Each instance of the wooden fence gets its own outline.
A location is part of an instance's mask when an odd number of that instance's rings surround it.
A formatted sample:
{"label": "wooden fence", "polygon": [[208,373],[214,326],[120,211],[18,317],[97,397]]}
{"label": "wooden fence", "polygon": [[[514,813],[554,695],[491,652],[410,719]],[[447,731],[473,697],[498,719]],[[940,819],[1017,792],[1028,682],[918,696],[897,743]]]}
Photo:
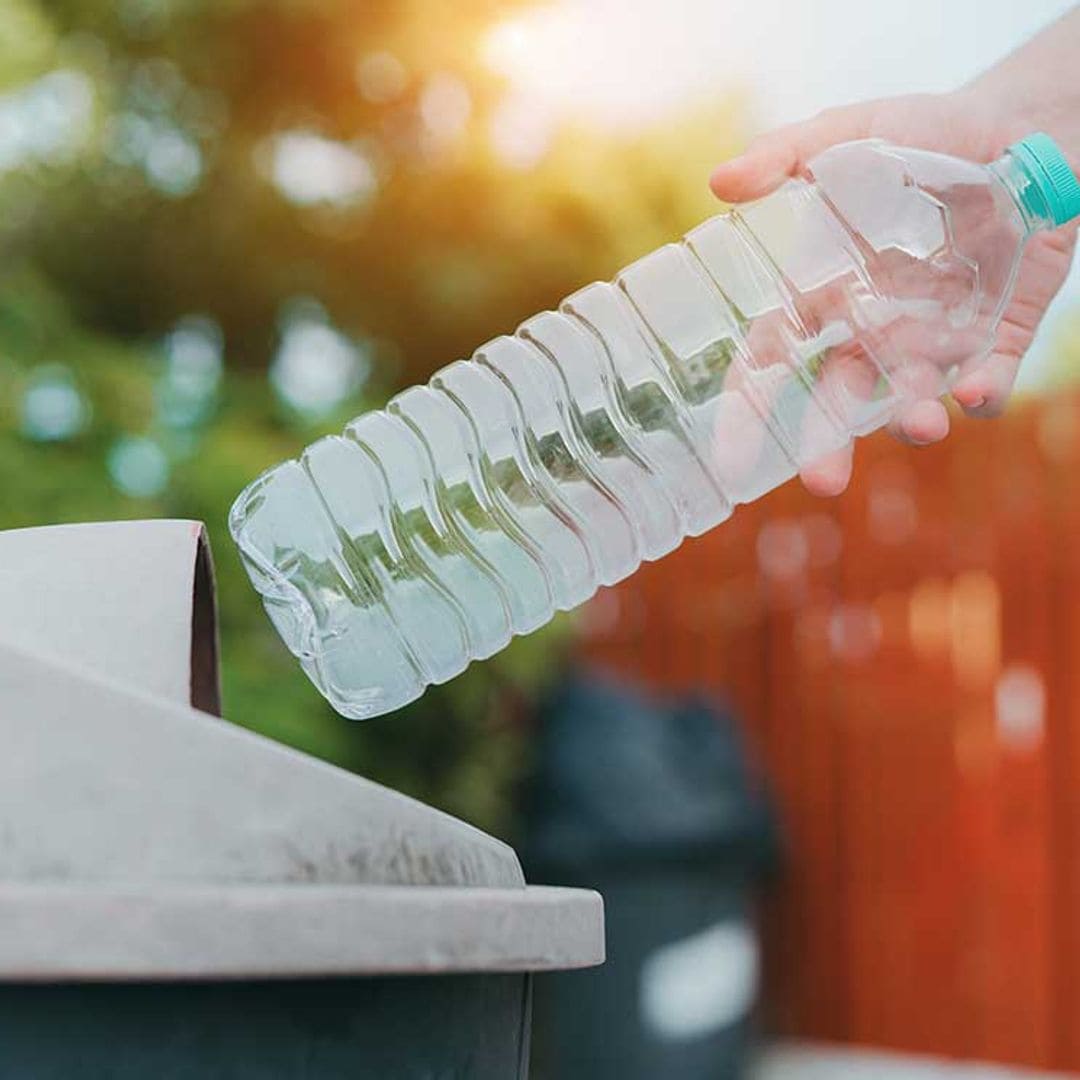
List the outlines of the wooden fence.
{"label": "wooden fence", "polygon": [[860,448],[853,487],[837,501],[814,500],[793,484],[738,512],[728,523],[596,598],[583,619],[584,649],[591,661],[662,688],[704,688],[724,695],[737,706],[774,787],[790,843],[788,873],[768,912],[768,1000],[774,1025],[789,1033],[1080,1070],[1080,398],[1023,406],[996,422],[958,421],[955,434],[939,447],[916,451],[877,436]]}

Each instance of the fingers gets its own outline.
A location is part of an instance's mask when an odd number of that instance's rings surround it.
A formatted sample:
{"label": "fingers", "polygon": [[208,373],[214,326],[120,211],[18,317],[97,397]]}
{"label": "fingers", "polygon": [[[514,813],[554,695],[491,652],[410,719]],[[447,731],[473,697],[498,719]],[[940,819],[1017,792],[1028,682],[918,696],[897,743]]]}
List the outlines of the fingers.
{"label": "fingers", "polygon": [[1044,313],[1063,283],[1068,272],[1076,236],[1066,231],[1038,235],[1027,247],[1021,261],[1015,293],[998,328],[993,350],[988,358],[962,374],[952,389],[953,396],[969,416],[984,418],[995,417],[1002,412],[1012,391],[1022,358],[1031,344]]}
{"label": "fingers", "polygon": [[800,470],[800,479],[806,489],[813,495],[824,497],[833,497],[842,493],[847,487],[851,477],[853,464],[853,444],[826,455]]}
{"label": "fingers", "polygon": [[941,401],[934,399],[928,399],[914,402],[902,409],[890,426],[891,433],[903,441],[915,446],[926,446],[942,440],[948,435],[950,427],[948,412]]}
{"label": "fingers", "polygon": [[[798,453],[798,460],[803,463],[799,473],[803,485],[813,494],[826,497],[838,495],[846,489],[851,477],[853,457],[853,444],[850,425],[845,414],[847,397],[836,393],[843,385],[845,371],[854,370],[851,357],[840,355],[832,363],[828,358],[818,377],[818,385],[815,392],[804,391]],[[858,380],[852,380],[852,385],[858,387]]]}
{"label": "fingers", "polygon": [[770,437],[762,418],[754,408],[741,380],[736,378],[728,378],[725,383],[725,388],[717,398],[712,422],[713,432],[712,456],[714,468],[724,491],[737,502],[748,502],[757,495],[754,485],[761,470],[766,444]]}
{"label": "fingers", "polygon": [[[915,446],[926,446],[942,440],[949,434],[949,416],[943,404],[935,399],[911,403],[892,424],[891,432],[903,441]],[[853,464],[853,444],[825,455],[800,470],[800,480],[811,494],[823,497],[834,497],[845,491],[851,479]]]}
{"label": "fingers", "polygon": [[873,113],[871,102],[824,111],[808,121],[783,127],[755,139],[743,154],[717,167],[710,180],[710,186],[717,197],[729,202],[739,203],[761,197],[776,188],[786,179],[800,172],[810,158],[825,148],[839,142],[867,137]]}
{"label": "fingers", "polygon": [[967,415],[979,418],[992,418],[1001,414],[1011,393],[1019,368],[1021,356],[995,352],[974,370],[957,381],[952,390],[952,395]]}

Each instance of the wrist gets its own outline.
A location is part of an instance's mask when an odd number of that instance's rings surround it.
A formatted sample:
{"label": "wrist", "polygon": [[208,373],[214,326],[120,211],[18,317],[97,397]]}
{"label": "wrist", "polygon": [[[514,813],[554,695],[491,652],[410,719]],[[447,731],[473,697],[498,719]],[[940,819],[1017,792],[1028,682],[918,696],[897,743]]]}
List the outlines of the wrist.
{"label": "wrist", "polygon": [[1010,59],[992,68],[956,91],[955,96],[968,108],[978,110],[980,115],[991,117],[1005,145],[1041,130],[1052,137],[1069,159],[1074,171],[1080,171],[1080,83],[1073,89],[1068,81],[1063,84],[1053,70],[1042,70],[1032,63],[1017,64]]}

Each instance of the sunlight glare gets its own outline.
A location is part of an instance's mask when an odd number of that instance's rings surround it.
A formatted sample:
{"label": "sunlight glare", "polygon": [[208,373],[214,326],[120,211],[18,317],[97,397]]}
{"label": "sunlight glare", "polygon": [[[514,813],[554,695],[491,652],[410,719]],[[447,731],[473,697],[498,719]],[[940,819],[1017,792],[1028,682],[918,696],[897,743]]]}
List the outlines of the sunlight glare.
{"label": "sunlight glare", "polygon": [[716,66],[716,46],[701,44],[703,12],[707,22],[715,18],[701,0],[681,0],[672,7],[656,3],[629,5],[613,0],[566,1],[529,8],[495,25],[481,42],[481,59],[490,69],[508,80],[513,94],[550,115],[614,128],[642,126],[685,102],[689,97],[711,95],[729,83],[728,73]]}
{"label": "sunlight glare", "polygon": [[530,39],[530,23],[534,22],[537,16],[537,12],[530,12],[522,16],[517,16],[495,25],[485,38],[482,47],[484,60],[492,70],[498,73],[511,76],[515,73],[518,65],[526,59],[526,52]]}
{"label": "sunlight glare", "polygon": [[505,164],[516,169],[527,169],[539,162],[548,149],[553,135],[554,121],[549,110],[523,96],[515,95],[507,98],[497,106],[489,121],[489,138],[495,154]]}

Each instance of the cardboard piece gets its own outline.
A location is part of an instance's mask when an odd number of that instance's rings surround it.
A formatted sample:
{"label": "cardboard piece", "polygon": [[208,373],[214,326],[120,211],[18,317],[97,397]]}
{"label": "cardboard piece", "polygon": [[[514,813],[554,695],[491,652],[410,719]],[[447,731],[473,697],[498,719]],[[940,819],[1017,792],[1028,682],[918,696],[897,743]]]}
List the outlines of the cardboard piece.
{"label": "cardboard piece", "polygon": [[534,970],[600,963],[603,955],[602,902],[593,892],[527,889],[514,850],[475,828],[393,791],[215,717],[218,679],[212,572],[204,530],[192,522],[134,522],[0,533],[0,959],[0,980],[64,977],[94,979],[331,973]]}

